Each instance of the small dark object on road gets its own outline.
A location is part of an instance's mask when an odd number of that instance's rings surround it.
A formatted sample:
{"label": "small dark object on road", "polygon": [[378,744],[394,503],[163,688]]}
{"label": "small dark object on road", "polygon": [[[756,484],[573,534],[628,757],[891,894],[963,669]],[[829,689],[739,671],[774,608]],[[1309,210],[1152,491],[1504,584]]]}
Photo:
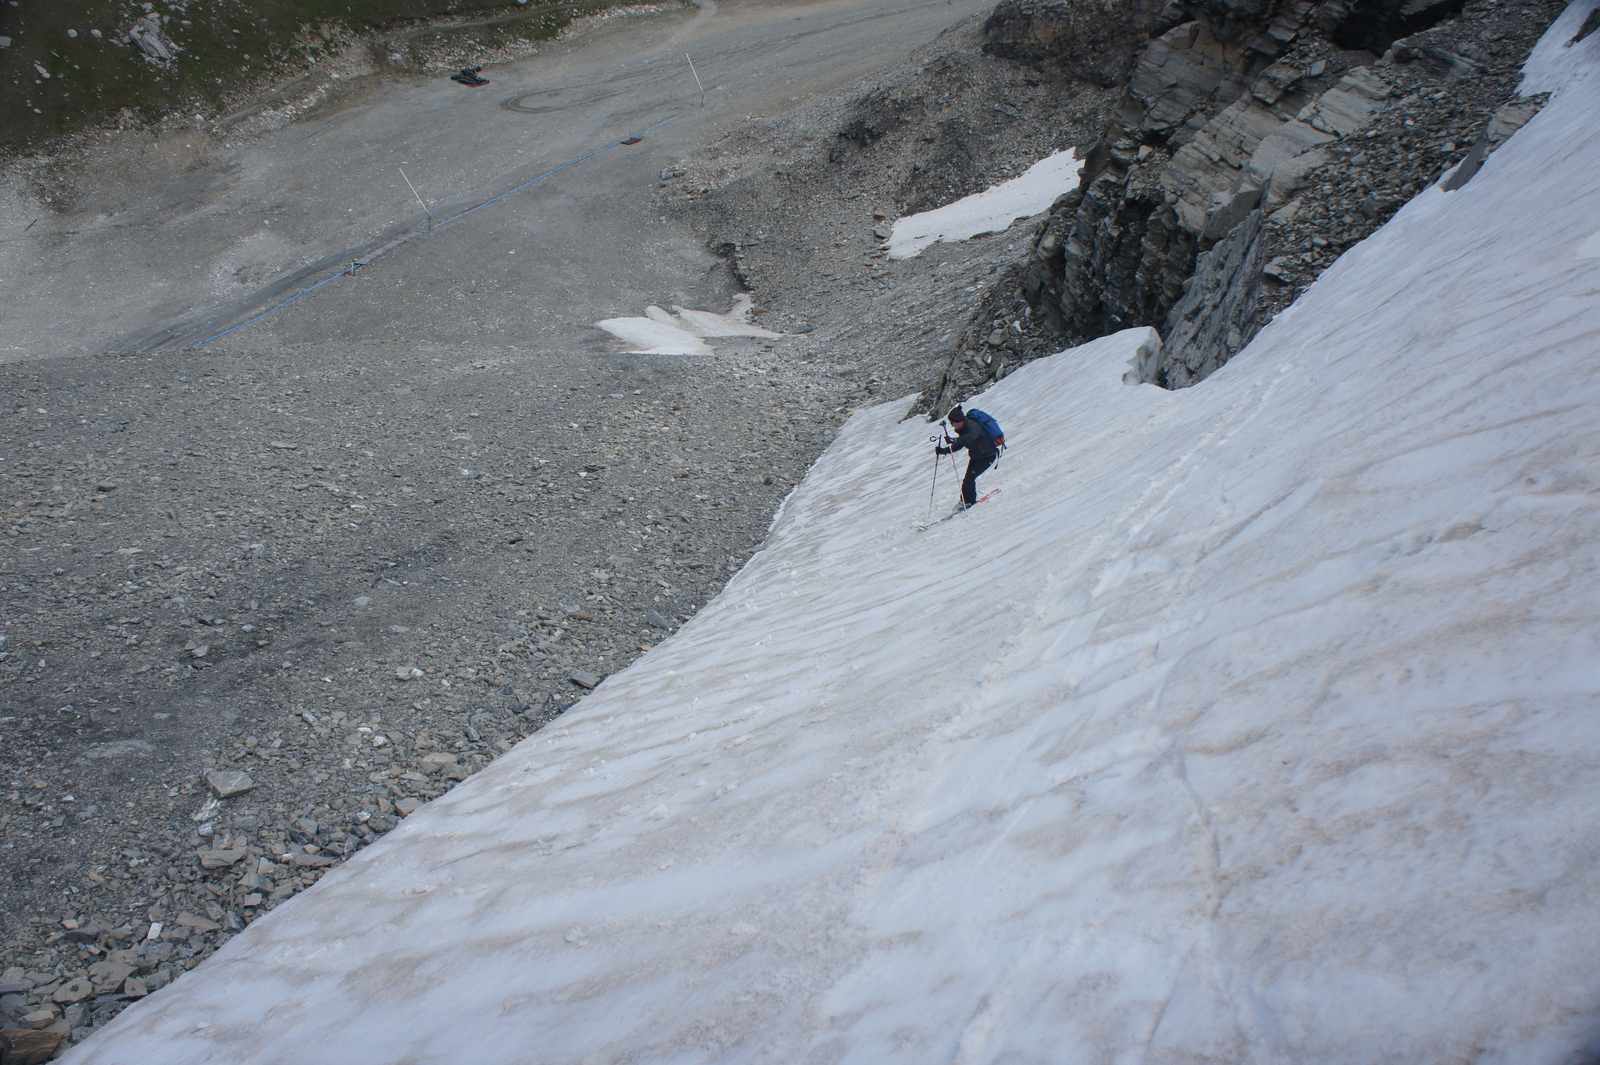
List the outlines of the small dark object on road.
{"label": "small dark object on road", "polygon": [[489,84],[489,79],[479,76],[483,66],[465,68],[450,76],[451,80],[470,87],[476,87]]}

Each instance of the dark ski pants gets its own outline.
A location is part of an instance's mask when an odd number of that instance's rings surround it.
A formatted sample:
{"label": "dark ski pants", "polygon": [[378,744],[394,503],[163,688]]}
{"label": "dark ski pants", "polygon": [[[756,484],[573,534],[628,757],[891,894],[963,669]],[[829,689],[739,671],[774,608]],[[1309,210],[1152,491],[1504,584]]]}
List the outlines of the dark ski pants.
{"label": "dark ski pants", "polygon": [[976,479],[994,463],[994,456],[980,458],[975,456],[970,458],[962,485],[962,500],[965,505],[972,506],[977,500]]}

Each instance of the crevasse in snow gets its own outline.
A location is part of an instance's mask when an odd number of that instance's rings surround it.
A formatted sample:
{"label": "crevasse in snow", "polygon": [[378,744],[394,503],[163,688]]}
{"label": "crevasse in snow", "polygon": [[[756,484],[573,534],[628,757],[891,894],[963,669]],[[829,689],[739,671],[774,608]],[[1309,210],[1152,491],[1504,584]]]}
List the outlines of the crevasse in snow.
{"label": "crevasse in snow", "polygon": [[[1535,55],[1556,96],[1462,191],[1427,191],[1333,269],[1208,383],[1176,394],[1120,381],[1146,331],[1124,333],[1022,368],[979,399],[1005,422],[1012,448],[982,483],[1006,491],[985,507],[919,535],[932,471],[925,425],[898,421],[901,404],[858,413],[786,504],[765,547],[691,624],[581,705],[239,936],[197,971],[138,1005],[66,1057],[71,1063],[1086,1062],[1569,1062],[1593,1053],[1600,1028],[1600,828],[1593,802],[1600,779],[1600,263],[1590,253],[1600,228],[1600,35]],[[1565,42],[1596,3],[1584,0],[1551,30]]]}

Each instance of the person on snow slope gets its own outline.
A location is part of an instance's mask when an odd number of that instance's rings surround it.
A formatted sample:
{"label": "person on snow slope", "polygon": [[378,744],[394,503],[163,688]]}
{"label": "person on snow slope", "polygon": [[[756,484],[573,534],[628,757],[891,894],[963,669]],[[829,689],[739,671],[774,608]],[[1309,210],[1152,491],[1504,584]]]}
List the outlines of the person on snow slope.
{"label": "person on snow slope", "polygon": [[969,453],[969,460],[962,486],[962,508],[970,507],[977,502],[976,479],[994,463],[997,456],[997,444],[984,427],[976,418],[969,419],[961,406],[957,405],[949,411],[948,418],[951,428],[956,434],[953,440],[947,437],[947,444],[936,445],[936,454],[943,455],[964,449]]}

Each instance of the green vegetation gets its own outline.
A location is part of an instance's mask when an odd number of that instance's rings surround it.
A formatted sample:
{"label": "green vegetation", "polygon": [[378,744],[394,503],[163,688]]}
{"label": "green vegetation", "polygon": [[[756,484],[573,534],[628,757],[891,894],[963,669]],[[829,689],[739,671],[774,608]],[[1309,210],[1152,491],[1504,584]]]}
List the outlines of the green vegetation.
{"label": "green vegetation", "polygon": [[[235,100],[251,85],[300,72],[356,33],[372,31],[395,35],[395,42],[379,42],[386,54],[398,50],[404,62],[417,63],[417,47],[444,39],[490,45],[552,37],[576,17],[615,5],[617,0],[535,0],[524,7],[508,0],[159,0],[151,5],[134,0],[56,0],[16,5],[0,0],[0,37],[10,37],[10,46],[0,48],[0,97],[6,101],[0,121],[0,154],[35,146],[51,138],[124,116],[148,123],[163,113],[186,108],[213,110]],[[153,64],[126,34],[148,11],[160,16],[163,30],[181,50],[171,64]],[[433,30],[428,21],[455,15],[457,24]]]}

